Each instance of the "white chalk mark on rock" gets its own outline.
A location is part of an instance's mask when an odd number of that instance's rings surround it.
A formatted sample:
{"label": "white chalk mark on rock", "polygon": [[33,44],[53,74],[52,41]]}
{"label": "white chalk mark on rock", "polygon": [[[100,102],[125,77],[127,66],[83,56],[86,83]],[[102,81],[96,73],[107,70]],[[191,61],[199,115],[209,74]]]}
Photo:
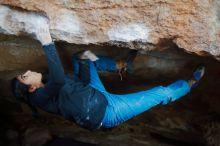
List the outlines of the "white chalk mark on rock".
{"label": "white chalk mark on rock", "polygon": [[6,17],[8,14],[10,10],[8,7],[0,5],[0,28],[1,26],[0,32],[3,32],[4,34],[5,30],[7,32],[4,28],[5,21]]}
{"label": "white chalk mark on rock", "polygon": [[62,10],[64,11],[61,11],[59,16],[57,16],[57,18],[51,21],[51,29],[53,30],[52,33],[56,38],[60,38],[61,35],[62,40],[70,41],[71,42],[73,38],[77,39],[78,38],[83,38],[85,34],[81,26],[80,20],[78,19],[77,14],[76,16],[73,12],[66,10]]}
{"label": "white chalk mark on rock", "polygon": [[110,40],[115,41],[129,42],[131,41],[140,40],[144,42],[148,40],[150,29],[146,26],[143,24],[139,23],[135,23],[135,24],[122,25],[118,25],[112,28],[108,31],[108,36]]}
{"label": "white chalk mark on rock", "polygon": [[27,32],[30,34],[34,34],[39,33],[35,28],[35,27],[40,26],[44,26],[48,25],[49,22],[50,24],[50,31],[53,37],[56,39],[60,40],[60,39],[64,40],[68,42],[72,42],[72,40],[75,40],[75,42],[80,41],[78,42],[82,41],[87,42],[86,38],[86,34],[81,25],[80,21],[75,13],[68,10],[59,10],[59,14],[56,18],[49,21],[48,21],[46,17],[34,12],[29,12],[19,11],[3,5],[0,5],[0,31],[1,33],[17,35],[21,32],[25,33]]}
{"label": "white chalk mark on rock", "polygon": [[40,26],[44,26],[48,25],[48,21],[46,17],[43,16],[33,12],[27,12],[29,13],[22,12],[15,10],[13,10],[6,6],[2,5],[0,5],[0,22],[1,32],[11,34],[17,35],[18,34],[21,32],[36,33],[40,33],[35,31],[42,31],[44,30],[39,30],[34,27]]}
{"label": "white chalk mark on rock", "polygon": [[56,29],[62,31],[70,33],[79,34],[81,33],[80,23],[77,17],[73,14],[71,12],[65,11],[65,13],[64,11],[54,23],[53,21],[53,25],[52,29]]}

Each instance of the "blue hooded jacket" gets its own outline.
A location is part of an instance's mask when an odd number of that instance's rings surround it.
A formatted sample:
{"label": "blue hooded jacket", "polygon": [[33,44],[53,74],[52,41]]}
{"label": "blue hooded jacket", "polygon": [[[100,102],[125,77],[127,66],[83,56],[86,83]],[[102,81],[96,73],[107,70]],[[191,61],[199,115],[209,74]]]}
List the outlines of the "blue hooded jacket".
{"label": "blue hooded jacket", "polygon": [[77,78],[64,74],[64,70],[61,63],[56,50],[54,43],[43,46],[44,51],[47,59],[49,71],[49,76],[44,86],[38,89],[34,92],[29,95],[29,101],[33,106],[37,106],[46,111],[54,113],[59,114],[70,120],[74,121],[79,125],[85,128],[92,130],[100,127],[103,119],[108,102],[103,94],[89,85],[85,85]]}

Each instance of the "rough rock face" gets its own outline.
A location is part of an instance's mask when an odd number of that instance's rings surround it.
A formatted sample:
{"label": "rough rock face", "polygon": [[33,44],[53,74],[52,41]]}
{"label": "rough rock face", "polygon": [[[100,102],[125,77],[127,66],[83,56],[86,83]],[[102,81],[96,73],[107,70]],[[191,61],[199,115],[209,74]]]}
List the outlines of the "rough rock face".
{"label": "rough rock face", "polygon": [[[102,43],[114,44],[131,48],[150,50],[158,48],[153,46],[164,45],[164,41],[171,40],[179,46],[189,52],[194,52],[201,55],[205,54],[209,54],[219,58],[220,56],[220,1],[216,0],[177,0],[173,1],[167,0],[106,0],[97,0],[95,1],[85,0],[18,0],[1,0],[2,7],[0,5],[0,31],[6,34],[18,34],[17,28],[24,28],[24,25],[31,23],[39,24],[40,23],[46,23],[46,19],[41,15],[36,14],[40,13],[48,17],[50,21],[50,29],[54,39],[66,41],[70,43],[83,44],[87,44],[91,43],[96,44],[104,44]],[[21,13],[21,9],[27,11],[33,11],[30,13]],[[10,7],[4,6],[9,5]]]}
{"label": "rough rock face", "polygon": [[[113,146],[117,145],[126,146],[132,145],[139,146],[166,146],[183,145],[191,146],[220,145],[220,94],[219,89],[220,85],[219,70],[220,62],[208,57],[200,57],[183,52],[181,47],[190,53],[196,53],[200,55],[211,55],[220,60],[220,27],[220,1],[214,0],[101,0],[0,0],[0,36],[0,112],[2,116],[0,120],[0,135],[6,134],[6,142],[10,142],[10,145],[40,145],[51,139],[51,136],[67,138],[72,138],[76,140],[107,146]],[[53,39],[57,40],[56,45],[64,66],[66,73],[72,73],[71,55],[75,52],[89,49],[99,55],[110,56],[117,59],[127,55],[129,49],[142,49],[150,52],[143,54],[139,52],[134,63],[134,74],[124,74],[122,82],[119,74],[101,74],[101,78],[108,92],[120,94],[125,94],[148,89],[160,85],[166,86],[178,79],[189,79],[195,66],[202,62],[206,64],[206,74],[198,88],[193,89],[190,94],[175,102],[165,106],[158,106],[113,129],[100,129],[94,132],[87,131],[59,116],[39,111],[41,116],[36,119],[31,116],[31,111],[24,103],[20,108],[11,93],[9,80],[17,75],[28,69],[36,71],[46,71],[47,63],[40,43],[28,37],[22,36],[25,31],[35,25],[45,25],[50,22],[50,29]],[[3,140],[4,136],[0,136],[0,145],[6,145]]]}

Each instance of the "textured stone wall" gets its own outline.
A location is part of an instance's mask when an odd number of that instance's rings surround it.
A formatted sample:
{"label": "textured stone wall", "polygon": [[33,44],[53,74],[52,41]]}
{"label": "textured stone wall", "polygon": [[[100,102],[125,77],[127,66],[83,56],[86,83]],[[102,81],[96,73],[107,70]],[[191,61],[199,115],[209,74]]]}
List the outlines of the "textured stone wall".
{"label": "textured stone wall", "polygon": [[[1,4],[9,5],[11,7],[0,6],[0,22],[1,32],[8,34],[17,34],[16,28],[22,28],[24,25],[32,22],[37,24],[44,23],[43,16],[40,16],[36,13],[40,13],[48,17],[50,21],[50,30],[52,35],[55,40],[62,40],[70,43],[83,44],[87,44],[91,43],[96,44],[114,44],[131,48],[150,50],[153,49],[158,49],[158,47],[151,47],[155,45],[158,46],[164,45],[164,40],[171,40],[179,46],[189,52],[193,52],[201,55],[208,54],[215,56],[217,59],[220,55],[220,1],[216,0],[131,0],[55,0],[1,0]],[[20,9],[25,10],[25,14],[21,13]],[[31,13],[27,11],[32,11]]]}
{"label": "textured stone wall", "polygon": [[20,70],[25,70],[29,69],[34,70],[43,69],[41,68],[46,67],[46,60],[44,55],[43,54],[43,50],[39,48],[41,48],[40,44],[35,41],[35,40],[28,38],[24,37],[20,38],[21,37],[5,36],[0,36],[0,71]]}
{"label": "textured stone wall", "polygon": [[[219,117],[220,113],[219,102],[219,89],[220,84],[219,77],[220,71],[219,69],[220,63],[208,57],[200,57],[184,53],[180,48],[190,53],[195,53],[199,55],[211,55],[218,59],[220,56],[220,1],[216,0],[0,0],[0,44],[0,110],[3,116],[0,120],[2,124],[0,132],[7,131],[7,136],[10,137],[10,129],[14,127],[19,127],[15,131],[23,131],[27,129],[25,134],[20,134],[13,138],[20,144],[21,140],[16,137],[25,138],[25,143],[31,140],[31,128],[35,127],[40,128],[48,128],[53,136],[72,137],[77,140],[105,145],[167,145],[206,145],[204,144],[220,146],[219,138],[220,132]],[[206,73],[200,85],[187,96],[169,105],[158,107],[150,110],[139,117],[137,117],[114,129],[108,130],[101,130],[93,132],[87,131],[59,117],[53,115],[45,114],[37,120],[31,117],[31,112],[25,105],[23,108],[25,112],[11,115],[7,117],[6,113],[18,111],[14,104],[7,102],[16,100],[11,95],[9,79],[27,69],[39,71],[46,70],[47,63],[41,47],[39,43],[29,37],[19,36],[33,25],[40,25],[48,23],[44,16],[48,17],[50,25],[50,31],[54,40],[58,40],[56,44],[65,69],[71,66],[71,54],[79,50],[90,49],[98,54],[110,56],[118,58],[126,54],[129,50],[121,47],[127,47],[131,49],[142,49],[148,51],[144,54],[139,53],[135,61],[135,73],[130,76],[125,74],[124,78],[122,82],[117,74],[111,75],[101,76],[106,88],[113,93],[118,93],[122,94],[149,89],[158,85],[167,85],[178,79],[189,79],[195,66],[201,62],[204,62],[206,66]],[[168,49],[162,52],[149,50],[159,50]],[[7,139],[14,144],[15,140]],[[66,43],[58,41],[67,41]]]}

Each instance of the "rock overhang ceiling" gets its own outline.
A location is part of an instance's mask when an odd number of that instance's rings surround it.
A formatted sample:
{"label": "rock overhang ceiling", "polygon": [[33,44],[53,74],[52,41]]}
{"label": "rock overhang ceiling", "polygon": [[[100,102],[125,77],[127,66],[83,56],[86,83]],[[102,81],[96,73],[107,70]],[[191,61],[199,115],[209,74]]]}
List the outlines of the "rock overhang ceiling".
{"label": "rock overhang ceiling", "polygon": [[0,13],[1,23],[0,21],[1,32],[7,34],[17,34],[17,29],[23,27],[29,23],[39,24],[42,23],[46,23],[44,15],[49,18],[50,29],[53,39],[60,41],[65,41],[69,43],[82,44],[101,44],[106,43],[110,45],[118,44],[134,49],[139,49],[150,50],[159,47],[148,47],[151,46],[160,44],[161,40],[170,40],[180,48],[182,48],[188,52],[203,55],[211,55],[218,59],[220,55],[220,2],[216,0],[211,1],[207,0],[179,0],[175,1],[165,0],[157,0],[153,1],[149,0],[128,0],[124,1],[112,0],[83,1],[71,0],[15,0],[1,0]]}

